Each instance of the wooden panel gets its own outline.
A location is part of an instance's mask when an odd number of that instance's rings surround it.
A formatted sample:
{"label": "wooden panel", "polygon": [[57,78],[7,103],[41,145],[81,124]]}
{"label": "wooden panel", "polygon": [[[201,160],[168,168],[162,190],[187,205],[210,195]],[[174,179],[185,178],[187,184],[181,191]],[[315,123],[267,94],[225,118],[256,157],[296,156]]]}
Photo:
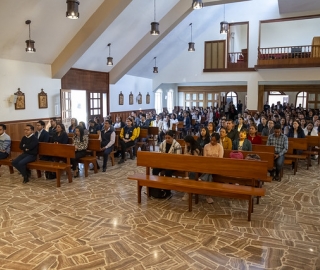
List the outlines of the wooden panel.
{"label": "wooden panel", "polygon": [[211,51],[211,43],[207,43],[206,41],[205,46],[205,67],[206,69],[210,69],[211,67],[211,58],[212,60]]}
{"label": "wooden panel", "polygon": [[156,110],[154,109],[147,109],[145,110],[137,110],[125,111],[113,112],[109,113],[111,114],[112,121],[115,122],[117,116],[120,116],[121,117],[123,122],[124,122],[126,121],[124,120],[130,116],[132,111],[136,111],[137,115],[140,113],[147,113],[151,111],[152,112]]}
{"label": "wooden panel", "polygon": [[221,42],[218,44],[217,61],[217,68],[225,68],[225,42]]}

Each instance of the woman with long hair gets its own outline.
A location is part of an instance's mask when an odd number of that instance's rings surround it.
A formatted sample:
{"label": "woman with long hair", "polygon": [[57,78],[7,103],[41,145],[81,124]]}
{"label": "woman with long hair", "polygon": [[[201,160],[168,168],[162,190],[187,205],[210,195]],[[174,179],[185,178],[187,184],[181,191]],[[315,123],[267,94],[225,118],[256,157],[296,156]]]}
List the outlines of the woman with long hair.
{"label": "woman with long hair", "polygon": [[68,136],[66,132],[65,127],[63,124],[59,123],[57,123],[56,127],[55,132],[52,138],[52,142],[58,144],[68,144]]}
{"label": "woman with long hair", "polygon": [[244,123],[244,119],[241,115],[238,119],[238,123],[235,127],[235,130],[239,132],[243,129],[247,129],[247,125]]}
{"label": "woman with long hair", "polygon": [[241,130],[239,134],[239,139],[235,139],[233,142],[232,150],[247,151],[252,151],[252,146],[251,142],[247,139],[247,131],[245,130]]}
{"label": "woman with long hair", "polygon": [[82,127],[84,131],[84,135],[88,135],[89,133],[89,132],[86,128],[86,124],[82,121],[79,122],[79,126],[81,126]]}
{"label": "woman with long hair", "polygon": [[75,147],[75,158],[73,159],[71,159],[72,168],[74,172],[74,176],[75,178],[79,176],[79,166],[78,168],[79,159],[85,156],[86,156],[86,152],[88,145],[88,136],[86,135],[84,135],[84,131],[82,127],[81,126],[77,126],[75,129],[75,134],[73,138],[73,144]]}
{"label": "woman with long hair", "polygon": [[136,129],[134,125],[133,127],[133,121],[131,118],[127,118],[126,121],[126,126],[122,128],[121,129],[119,138],[119,142],[121,147],[121,160],[117,163],[119,164],[124,163],[126,150],[129,147],[134,146],[136,138],[137,140],[138,134],[137,127]]}
{"label": "woman with long hair", "polygon": [[257,129],[256,125],[251,125],[249,128],[249,133],[247,137],[247,138],[251,143],[252,144],[262,144],[262,137],[257,134]]}
{"label": "woman with long hair", "polygon": [[230,138],[228,136],[227,138],[227,133],[226,128],[222,127],[220,129],[220,143],[223,147],[224,150],[232,150],[232,142]]}
{"label": "woman with long hair", "polygon": [[287,137],[294,138],[305,138],[305,134],[303,130],[300,125],[300,122],[297,120],[293,120],[292,125],[287,135]]}
{"label": "woman with long hair", "polygon": [[69,134],[70,133],[74,133],[75,129],[78,125],[78,122],[76,118],[72,118],[71,120],[71,124],[68,129]]}
{"label": "woman with long hair", "polygon": [[200,131],[200,135],[198,139],[197,138],[197,142],[199,145],[202,153],[202,150],[206,144],[208,144],[210,142],[210,138],[208,129],[206,127],[202,127]]}
{"label": "woman with long hair", "polygon": [[209,122],[208,127],[208,131],[210,139],[211,139],[214,134],[216,133],[215,128],[215,124],[213,122]]}

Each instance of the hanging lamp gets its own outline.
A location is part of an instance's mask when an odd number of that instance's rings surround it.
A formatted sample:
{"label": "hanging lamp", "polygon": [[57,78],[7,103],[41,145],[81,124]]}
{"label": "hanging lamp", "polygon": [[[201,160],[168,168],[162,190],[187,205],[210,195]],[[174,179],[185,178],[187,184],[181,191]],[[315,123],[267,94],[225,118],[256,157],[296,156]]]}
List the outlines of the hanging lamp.
{"label": "hanging lamp", "polygon": [[154,20],[151,24],[151,29],[150,34],[153,35],[159,35],[160,33],[159,28],[159,24],[160,23],[156,22],[156,0],[154,0]]}
{"label": "hanging lamp", "polygon": [[202,0],[193,0],[192,4],[192,8],[195,9],[202,9],[203,7],[203,5]]}
{"label": "hanging lamp", "polygon": [[36,50],[34,46],[35,42],[34,40],[31,40],[31,30],[30,28],[31,20],[28,20],[24,22],[28,25],[29,25],[29,39],[25,41],[26,43],[26,52],[31,53],[37,52],[36,51]]}
{"label": "hanging lamp", "polygon": [[107,57],[107,66],[113,66],[113,58],[110,56],[111,52],[111,44],[110,42],[107,46],[109,47],[109,57]]}
{"label": "hanging lamp", "polygon": [[225,21],[225,3],[224,5],[224,20],[220,22],[220,34],[227,34],[229,29],[229,25],[227,21]]}
{"label": "hanging lamp", "polygon": [[153,73],[158,73],[158,67],[156,65],[156,58],[158,57],[154,57],[155,62],[155,66],[153,68]]}
{"label": "hanging lamp", "polygon": [[80,14],[79,15],[78,7],[80,3],[79,1],[75,0],[67,0],[66,2],[67,4],[67,8],[66,17],[70,19],[78,19]]}
{"label": "hanging lamp", "polygon": [[192,42],[192,23],[189,24],[189,25],[191,29],[191,42],[188,43],[189,45],[188,51],[190,52],[194,52],[195,50],[195,46],[194,48],[195,44],[196,43]]}

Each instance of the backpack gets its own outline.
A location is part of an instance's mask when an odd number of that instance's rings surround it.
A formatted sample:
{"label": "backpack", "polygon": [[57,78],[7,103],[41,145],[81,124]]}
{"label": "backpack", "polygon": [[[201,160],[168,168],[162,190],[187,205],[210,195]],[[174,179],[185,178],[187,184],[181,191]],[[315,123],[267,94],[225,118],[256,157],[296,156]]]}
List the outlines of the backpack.
{"label": "backpack", "polygon": [[163,199],[167,198],[171,196],[171,190],[162,189],[154,188],[149,188],[149,195],[155,198],[162,199]]}
{"label": "backpack", "polygon": [[248,154],[245,159],[248,160],[256,160],[261,161],[261,159],[259,155],[255,154]]}
{"label": "backpack", "polygon": [[229,157],[235,159],[244,159],[243,154],[242,152],[237,151],[234,151],[230,152],[230,153]]}

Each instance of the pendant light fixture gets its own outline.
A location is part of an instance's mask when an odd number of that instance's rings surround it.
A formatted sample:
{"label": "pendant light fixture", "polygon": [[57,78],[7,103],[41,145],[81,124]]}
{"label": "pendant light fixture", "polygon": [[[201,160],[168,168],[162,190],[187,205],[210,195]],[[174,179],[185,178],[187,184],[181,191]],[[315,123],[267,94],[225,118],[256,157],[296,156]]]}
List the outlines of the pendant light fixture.
{"label": "pendant light fixture", "polygon": [[25,41],[26,43],[26,52],[31,53],[37,52],[36,51],[36,50],[34,46],[35,42],[34,40],[31,40],[31,32],[30,28],[31,20],[28,20],[24,22],[28,25],[29,25],[29,39]]}
{"label": "pendant light fixture", "polygon": [[195,46],[194,48],[195,44],[196,43],[192,42],[192,23],[189,24],[189,25],[191,29],[191,42],[188,43],[189,45],[188,51],[190,52],[194,52],[195,50]]}
{"label": "pendant light fixture", "polygon": [[154,0],[154,20],[151,24],[151,29],[150,34],[153,35],[159,35],[160,33],[159,28],[159,24],[160,23],[156,22],[156,0]]}
{"label": "pendant light fixture", "polygon": [[202,9],[203,7],[203,5],[202,0],[193,0],[192,4],[192,8],[195,9]]}
{"label": "pendant light fixture", "polygon": [[79,14],[78,7],[80,3],[79,1],[75,0],[68,0],[66,1],[67,5],[67,8],[66,17],[70,19],[77,19],[79,18]]}
{"label": "pendant light fixture", "polygon": [[111,51],[111,44],[110,42],[107,46],[109,47],[109,57],[107,57],[107,66],[113,66],[113,59],[110,55]]}
{"label": "pendant light fixture", "polygon": [[155,62],[155,66],[153,68],[153,73],[158,73],[158,67],[156,65],[156,58],[158,57],[154,57]]}
{"label": "pendant light fixture", "polygon": [[227,34],[229,29],[229,25],[227,21],[225,21],[225,3],[224,6],[224,19],[221,23],[220,21],[220,34]]}

